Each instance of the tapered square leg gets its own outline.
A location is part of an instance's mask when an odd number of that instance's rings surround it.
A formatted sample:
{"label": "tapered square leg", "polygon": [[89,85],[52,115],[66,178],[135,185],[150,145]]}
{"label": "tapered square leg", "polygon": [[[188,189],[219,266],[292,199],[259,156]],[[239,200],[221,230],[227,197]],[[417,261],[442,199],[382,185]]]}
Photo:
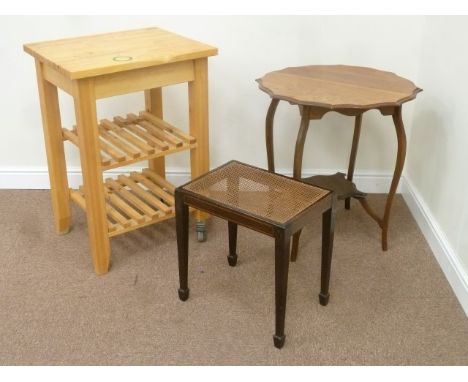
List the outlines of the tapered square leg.
{"label": "tapered square leg", "polygon": [[290,258],[291,262],[295,262],[297,258],[298,253],[300,236],[302,231],[303,230],[298,230],[293,236],[291,251],[291,255]]}
{"label": "tapered square leg", "polygon": [[180,300],[185,301],[189,298],[188,277],[188,207],[185,203],[183,197],[176,188],[175,195],[176,221],[177,247],[178,251],[179,280],[180,286],[178,292]]}
{"label": "tapered square leg", "polygon": [[329,285],[331,269],[331,264],[333,248],[334,232],[334,208],[332,207],[323,213],[322,218],[322,252],[321,275],[321,290],[319,296],[319,301],[321,305],[326,306],[329,300]]}
{"label": "tapered square leg", "polygon": [[285,337],[284,329],[285,327],[286,302],[287,298],[287,289],[289,265],[290,235],[283,230],[278,230],[275,237],[275,302],[276,308],[275,321],[275,333],[273,337],[275,347],[280,348],[284,345]]}
{"label": "tapered square leg", "polygon": [[238,225],[235,223],[229,221],[228,223],[229,243],[229,252],[228,261],[229,265],[233,267],[236,266],[237,262],[237,257],[238,257],[236,252],[237,244],[237,237]]}

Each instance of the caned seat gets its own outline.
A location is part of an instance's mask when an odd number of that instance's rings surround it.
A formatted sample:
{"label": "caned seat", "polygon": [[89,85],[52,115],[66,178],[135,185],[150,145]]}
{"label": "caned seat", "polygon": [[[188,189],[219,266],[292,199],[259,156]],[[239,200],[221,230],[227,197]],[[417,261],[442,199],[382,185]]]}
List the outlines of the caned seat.
{"label": "caned seat", "polygon": [[224,206],[252,216],[278,224],[284,224],[300,213],[313,205],[322,198],[328,195],[331,191],[271,173],[270,173],[236,161],[231,161],[217,170],[199,178],[185,186],[184,189],[200,196],[219,203]]}

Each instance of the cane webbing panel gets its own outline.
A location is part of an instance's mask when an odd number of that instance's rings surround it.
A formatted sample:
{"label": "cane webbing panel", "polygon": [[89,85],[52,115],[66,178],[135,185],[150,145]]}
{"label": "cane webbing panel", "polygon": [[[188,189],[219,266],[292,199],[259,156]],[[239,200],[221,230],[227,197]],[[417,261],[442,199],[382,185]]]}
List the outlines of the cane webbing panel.
{"label": "cane webbing panel", "polygon": [[329,191],[281,176],[237,162],[233,161],[195,180],[183,188],[187,190],[205,197],[231,208],[265,219],[282,224],[288,221],[299,213],[312,205],[329,193]]}

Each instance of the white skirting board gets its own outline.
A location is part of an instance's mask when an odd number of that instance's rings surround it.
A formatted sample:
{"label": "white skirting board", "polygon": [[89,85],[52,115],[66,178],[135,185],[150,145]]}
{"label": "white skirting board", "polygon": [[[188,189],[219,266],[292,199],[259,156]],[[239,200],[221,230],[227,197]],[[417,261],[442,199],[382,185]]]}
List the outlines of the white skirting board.
{"label": "white skirting board", "polygon": [[[468,317],[468,276],[461,264],[457,255],[448,242],[443,232],[435,220],[421,197],[408,179],[402,177],[398,191],[402,193],[404,199],[433,252],[439,264],[464,310]],[[0,189],[50,189],[47,168],[0,169]],[[385,173],[356,173],[354,179],[359,190],[370,193],[387,193],[391,180],[391,174]],[[167,169],[167,179],[177,186],[190,181],[190,173],[184,169]],[[68,168],[69,187],[75,188],[83,183],[80,168]],[[107,171],[108,176],[114,176],[132,171],[138,171],[141,167],[128,167]],[[307,177],[318,173],[318,170],[303,170],[303,176]],[[278,169],[278,172],[288,176],[292,174],[291,170]],[[337,171],[320,170],[320,173],[331,174]]]}
{"label": "white skirting board", "polygon": [[403,197],[419,227],[426,239],[434,255],[446,277],[462,307],[468,317],[468,276],[467,272],[462,265],[457,254],[448,241],[444,233],[430,211],[428,207],[414,186],[409,179],[402,178],[401,187]]}
{"label": "white skirting board", "polygon": [[[50,187],[47,168],[0,168],[0,189],[49,189]],[[358,188],[362,191],[370,193],[387,193],[391,182],[391,174],[385,173],[356,173],[353,177]],[[186,183],[190,180],[190,173],[185,169],[174,169],[168,168],[166,172],[167,179],[174,184],[179,185]],[[76,188],[82,184],[82,176],[80,168],[68,168],[68,179],[70,188]],[[133,166],[106,171],[106,176],[115,176],[119,174],[124,174],[133,171],[140,171],[141,167]],[[301,173],[305,177],[311,176],[318,173],[325,174],[334,174],[337,170],[325,170],[306,169]],[[278,169],[277,172],[288,176],[292,176],[292,170]],[[341,172],[347,172],[343,169]]]}

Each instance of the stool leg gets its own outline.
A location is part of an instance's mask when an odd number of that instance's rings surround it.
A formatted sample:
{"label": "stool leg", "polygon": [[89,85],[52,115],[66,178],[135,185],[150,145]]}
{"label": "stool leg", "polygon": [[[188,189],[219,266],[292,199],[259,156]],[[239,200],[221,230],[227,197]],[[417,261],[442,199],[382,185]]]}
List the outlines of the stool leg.
{"label": "stool leg", "polygon": [[237,266],[236,265],[237,261],[237,257],[238,257],[236,252],[237,244],[237,236],[238,226],[237,224],[230,221],[228,221],[229,246],[229,251],[228,262],[231,267]]}
{"label": "stool leg", "polygon": [[275,295],[276,313],[275,317],[276,321],[275,323],[274,346],[281,349],[284,344],[285,340],[284,327],[285,329],[285,319],[286,307],[289,261],[290,235],[286,234],[284,230],[279,230],[275,236]]}
{"label": "stool leg", "polygon": [[181,286],[178,290],[180,300],[185,301],[189,298],[188,277],[188,207],[185,203],[183,197],[176,188],[175,195],[176,221],[177,244],[178,250],[179,280]]}
{"label": "stool leg", "polygon": [[302,230],[298,230],[293,236],[292,246],[291,251],[291,259],[290,257],[291,262],[295,262],[297,258],[298,253],[299,241]]}
{"label": "stool leg", "polygon": [[321,276],[321,290],[319,296],[319,301],[321,305],[326,306],[329,300],[329,282],[330,278],[332,254],[333,250],[334,228],[334,209],[330,208],[322,214],[322,253]]}

